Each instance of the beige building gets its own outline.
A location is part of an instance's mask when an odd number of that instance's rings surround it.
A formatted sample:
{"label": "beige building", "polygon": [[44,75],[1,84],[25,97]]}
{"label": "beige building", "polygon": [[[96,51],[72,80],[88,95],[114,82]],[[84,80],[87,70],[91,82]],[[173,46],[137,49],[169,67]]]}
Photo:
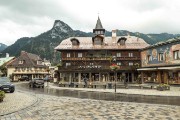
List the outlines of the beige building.
{"label": "beige building", "polygon": [[12,61],[12,62],[7,65],[7,76],[11,78],[12,78],[13,81],[17,81],[23,79],[21,78],[25,77],[29,79],[38,78],[43,78],[50,73],[48,73],[49,68],[44,63],[43,65],[43,60],[37,55],[25,52],[26,51],[22,51],[20,56]]}

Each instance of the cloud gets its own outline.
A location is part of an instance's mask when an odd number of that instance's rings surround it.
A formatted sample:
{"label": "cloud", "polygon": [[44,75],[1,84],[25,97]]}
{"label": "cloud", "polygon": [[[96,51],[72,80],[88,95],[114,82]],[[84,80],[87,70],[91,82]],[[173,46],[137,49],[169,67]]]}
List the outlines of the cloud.
{"label": "cloud", "polygon": [[133,32],[152,33],[160,33],[164,32],[173,33],[179,33],[180,29],[180,21],[179,23],[180,16],[177,14],[180,13],[180,4],[179,0],[88,0],[27,0],[0,0],[0,33],[4,33],[0,37],[0,42],[4,43],[8,45],[12,44],[16,40],[21,37],[32,37],[40,34],[50,29],[53,25],[54,20],[59,19],[70,25],[73,29],[77,29],[90,32],[95,26],[98,14],[99,13],[100,18],[104,28],[110,31],[113,29],[121,29],[128,30]]}

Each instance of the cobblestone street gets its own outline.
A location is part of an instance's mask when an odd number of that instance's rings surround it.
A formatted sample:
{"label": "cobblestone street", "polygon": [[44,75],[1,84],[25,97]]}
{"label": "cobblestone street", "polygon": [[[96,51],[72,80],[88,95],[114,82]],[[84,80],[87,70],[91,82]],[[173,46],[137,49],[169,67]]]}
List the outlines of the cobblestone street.
{"label": "cobblestone street", "polygon": [[[140,120],[138,119],[145,120],[180,120],[180,106],[163,105],[155,104],[136,103],[128,102],[120,102],[110,101],[96,100],[84,99],[65,97],[59,97],[48,95],[38,94],[34,94],[36,95],[31,95],[31,102],[35,102],[35,104],[31,104],[27,105],[27,108],[2,116],[0,116],[0,120],[119,120],[123,119],[130,120]],[[16,95],[22,97],[22,93],[26,96],[31,93],[25,92],[15,92]],[[24,101],[28,102],[27,100],[29,96],[28,97],[24,97],[23,96]],[[16,105],[20,104],[21,106],[22,102],[18,101],[17,101]],[[38,101],[34,101],[34,96],[36,96],[37,100]]]}

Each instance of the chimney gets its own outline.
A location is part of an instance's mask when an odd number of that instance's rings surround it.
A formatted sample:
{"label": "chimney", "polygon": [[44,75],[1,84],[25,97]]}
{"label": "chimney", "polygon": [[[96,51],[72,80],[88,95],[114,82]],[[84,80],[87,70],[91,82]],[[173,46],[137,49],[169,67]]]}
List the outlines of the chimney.
{"label": "chimney", "polygon": [[6,58],[9,58],[9,54],[7,52],[6,54]]}
{"label": "chimney", "polygon": [[131,37],[129,31],[127,34],[128,38],[130,38]]}
{"label": "chimney", "polygon": [[112,30],[112,43],[116,43],[116,30]]}
{"label": "chimney", "polygon": [[115,37],[116,37],[116,30],[112,30],[112,38]]}

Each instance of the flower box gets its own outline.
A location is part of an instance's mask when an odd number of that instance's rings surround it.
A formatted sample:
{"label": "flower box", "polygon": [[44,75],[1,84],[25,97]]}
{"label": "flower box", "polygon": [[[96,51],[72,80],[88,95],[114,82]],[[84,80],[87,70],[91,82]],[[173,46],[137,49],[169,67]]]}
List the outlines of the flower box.
{"label": "flower box", "polygon": [[113,63],[110,67],[111,70],[116,70],[120,68],[118,65],[114,64]]}

